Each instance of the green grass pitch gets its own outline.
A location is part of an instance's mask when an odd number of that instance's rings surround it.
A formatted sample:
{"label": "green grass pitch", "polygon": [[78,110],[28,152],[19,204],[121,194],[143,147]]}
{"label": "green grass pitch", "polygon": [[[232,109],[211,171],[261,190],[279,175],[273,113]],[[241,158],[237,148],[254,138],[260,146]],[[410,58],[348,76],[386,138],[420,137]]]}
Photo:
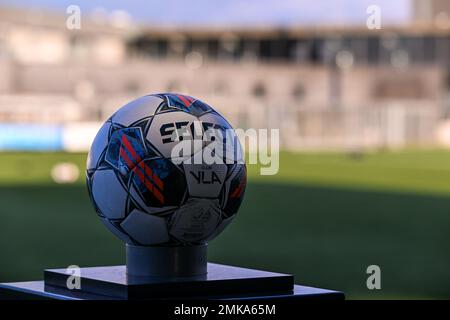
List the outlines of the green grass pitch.
{"label": "green grass pitch", "polygon": [[[259,176],[257,167],[249,166],[249,182],[244,202],[236,219],[217,239],[211,242],[209,250],[209,261],[295,274],[298,284],[342,290],[351,298],[450,298],[450,152],[438,150],[411,150],[399,152],[379,152],[353,157],[343,153],[281,153],[280,172],[275,176]],[[42,279],[43,268],[64,267],[74,264],[84,266],[124,264],[124,251],[122,243],[106,230],[96,217],[90,204],[84,182],[85,154],[45,153],[0,153],[0,282]],[[60,185],[53,183],[49,173],[54,164],[63,161],[76,162],[82,173],[78,182],[70,185]],[[366,288],[366,267],[372,264],[381,266],[381,290],[371,291]]]}

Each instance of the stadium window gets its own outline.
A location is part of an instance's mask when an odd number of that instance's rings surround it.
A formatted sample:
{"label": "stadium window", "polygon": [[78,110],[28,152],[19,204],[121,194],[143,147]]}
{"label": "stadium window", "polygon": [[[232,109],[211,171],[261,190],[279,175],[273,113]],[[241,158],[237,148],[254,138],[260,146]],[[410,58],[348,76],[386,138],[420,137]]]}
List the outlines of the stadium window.
{"label": "stadium window", "polygon": [[368,55],[368,63],[372,65],[376,65],[379,63],[380,57],[380,41],[378,37],[372,36],[368,38],[368,51],[367,49]]}
{"label": "stadium window", "polygon": [[418,49],[418,44],[420,47],[420,41],[415,37],[404,37],[406,38],[402,38],[402,44],[397,51],[403,51],[406,57],[407,56],[408,58],[408,62],[413,63],[419,63],[421,60],[422,56],[420,50],[416,50]]}
{"label": "stadium window", "polygon": [[271,55],[271,44],[270,40],[264,39],[262,40],[261,40],[259,48],[259,55],[262,60],[266,60],[270,59]]}
{"label": "stadium window", "polygon": [[305,90],[303,85],[301,84],[297,84],[293,87],[292,91],[292,95],[295,99],[299,101],[304,99],[305,94]]}
{"label": "stadium window", "polygon": [[445,88],[447,91],[447,93],[450,93],[450,73],[447,73],[446,77],[445,75],[445,80],[444,85],[445,83]]}
{"label": "stadium window", "polygon": [[436,51],[435,49],[436,55],[436,63],[438,63],[444,66],[448,66],[449,63],[448,58],[449,54],[450,56],[450,40],[448,37],[444,36],[437,36],[436,41]]}
{"label": "stadium window", "polygon": [[142,44],[141,49],[144,56],[149,57],[157,57],[158,50],[156,41],[153,39],[148,39],[150,40],[145,40]]}
{"label": "stadium window", "polygon": [[256,61],[258,58],[259,43],[257,40],[248,38],[245,38],[241,39],[241,59],[245,60],[246,61]]}
{"label": "stadium window", "polygon": [[297,40],[291,49],[291,54],[290,52],[291,58],[292,60],[298,62],[302,63],[303,62],[308,62],[311,49],[312,45],[312,42],[308,40]]}
{"label": "stadium window", "polygon": [[156,42],[156,53],[158,58],[163,58],[167,57],[168,49],[168,41],[165,39],[158,39]]}
{"label": "stadium window", "polygon": [[234,59],[235,57],[236,51],[238,44],[238,39],[235,35],[230,33],[225,33],[220,39],[220,46],[219,53],[218,53],[221,58],[228,59]]}
{"label": "stadium window", "polygon": [[354,56],[354,64],[367,64],[368,62],[368,40],[362,37],[358,37],[351,40],[350,51],[352,51]]}
{"label": "stadium window", "polygon": [[257,83],[253,88],[253,94],[255,97],[259,97],[261,98],[265,96],[267,92],[266,91],[266,87],[261,83]]}
{"label": "stadium window", "polygon": [[423,54],[424,56],[424,62],[429,64],[431,63],[435,63],[436,61],[436,47],[437,41],[436,37],[431,36],[427,36],[423,38],[424,48]]}
{"label": "stadium window", "polygon": [[169,40],[168,45],[168,50],[169,54],[175,57],[181,57],[185,49],[186,45],[186,40],[184,36],[180,34],[176,34]]}
{"label": "stadium window", "polygon": [[279,39],[274,39],[270,41],[270,58],[276,60],[285,60],[288,58],[289,54],[289,46],[288,39],[287,39],[283,37]]}
{"label": "stadium window", "polygon": [[214,59],[215,61],[218,57],[219,53],[219,41],[216,39],[211,39],[207,40],[207,49],[208,53],[207,55],[209,59]]}
{"label": "stadium window", "polygon": [[335,62],[335,58],[336,54],[344,48],[342,38],[339,36],[333,36],[325,39],[322,48],[322,54],[323,63],[326,64],[334,64]]}
{"label": "stadium window", "polygon": [[324,40],[322,39],[312,39],[308,40],[310,41],[309,55],[307,58],[311,64],[318,64],[322,62],[324,62]]}

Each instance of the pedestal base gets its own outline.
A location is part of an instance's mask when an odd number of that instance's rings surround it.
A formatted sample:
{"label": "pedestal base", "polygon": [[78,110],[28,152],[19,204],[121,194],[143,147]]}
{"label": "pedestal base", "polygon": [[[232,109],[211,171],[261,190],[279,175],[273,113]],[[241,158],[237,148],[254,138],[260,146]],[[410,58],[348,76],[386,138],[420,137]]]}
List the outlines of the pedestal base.
{"label": "pedestal base", "polygon": [[155,246],[137,246],[126,244],[126,259],[127,275],[131,277],[166,277],[168,278],[194,276],[204,276],[207,272],[207,244],[192,246],[159,247]]}
{"label": "pedestal base", "polygon": [[44,281],[9,283],[0,284],[0,299],[10,298],[15,299],[84,299],[88,300],[107,299],[145,299],[165,299],[224,299],[239,300],[249,299],[256,300],[269,298],[285,300],[296,299],[345,299],[341,292],[294,285],[292,275],[269,272],[223,265],[208,263],[208,274],[199,277],[163,278],[133,278],[127,277],[125,266],[81,268],[81,289],[68,290],[66,286],[67,279],[70,275],[63,269],[45,270]]}

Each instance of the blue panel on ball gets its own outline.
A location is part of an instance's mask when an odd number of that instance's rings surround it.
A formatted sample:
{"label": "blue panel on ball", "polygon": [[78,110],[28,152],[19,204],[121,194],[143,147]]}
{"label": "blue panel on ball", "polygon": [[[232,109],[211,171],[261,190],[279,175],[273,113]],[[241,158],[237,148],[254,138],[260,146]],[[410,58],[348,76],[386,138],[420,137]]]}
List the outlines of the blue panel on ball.
{"label": "blue panel on ball", "polygon": [[116,130],[112,133],[106,155],[105,160],[118,170],[122,175],[126,175],[140,162],[147,156],[147,151],[143,141],[142,129],[138,127],[133,127],[131,128],[125,128]]}
{"label": "blue panel on ball", "polygon": [[146,205],[152,207],[158,207],[179,206],[183,199],[186,189],[186,183],[184,175],[172,162],[163,158],[155,159],[145,160],[138,164],[133,171],[133,175],[132,180]]}
{"label": "blue panel on ball", "polygon": [[185,95],[180,94],[167,93],[159,96],[167,98],[166,105],[162,107],[159,111],[162,112],[167,111],[173,109],[187,112],[195,116],[200,116],[208,112],[212,111],[211,107],[203,102],[195,98]]}

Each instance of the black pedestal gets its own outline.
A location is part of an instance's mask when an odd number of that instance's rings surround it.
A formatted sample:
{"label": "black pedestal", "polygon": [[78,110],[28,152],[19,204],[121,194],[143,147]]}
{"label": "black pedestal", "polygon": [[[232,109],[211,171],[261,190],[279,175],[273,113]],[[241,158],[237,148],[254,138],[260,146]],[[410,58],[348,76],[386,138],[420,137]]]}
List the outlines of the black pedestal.
{"label": "black pedestal", "polygon": [[296,285],[294,283],[292,275],[269,272],[217,264],[208,263],[206,275],[191,277],[168,278],[160,277],[133,277],[127,276],[125,266],[81,268],[81,289],[69,290],[66,285],[67,279],[72,274],[67,274],[65,269],[52,269],[44,271],[44,281],[9,283],[0,284],[0,299],[61,299],[70,300],[81,299],[85,300],[112,299],[144,300],[149,299],[228,299],[235,300],[254,299],[258,300],[267,298],[284,300],[297,299],[344,299],[344,295],[340,292]]}

